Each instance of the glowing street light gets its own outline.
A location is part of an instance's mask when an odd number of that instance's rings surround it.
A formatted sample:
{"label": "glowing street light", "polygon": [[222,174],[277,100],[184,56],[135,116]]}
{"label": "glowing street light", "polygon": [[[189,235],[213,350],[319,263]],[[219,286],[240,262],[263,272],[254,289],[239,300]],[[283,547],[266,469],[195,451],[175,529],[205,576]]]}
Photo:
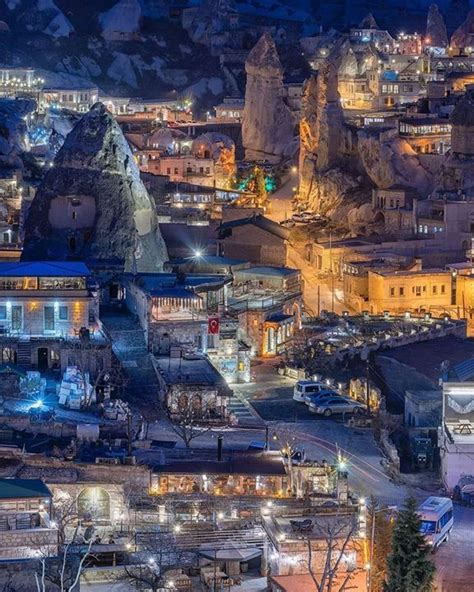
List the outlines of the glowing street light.
{"label": "glowing street light", "polygon": [[198,249],[194,251],[194,257],[198,259],[202,257],[202,251]]}

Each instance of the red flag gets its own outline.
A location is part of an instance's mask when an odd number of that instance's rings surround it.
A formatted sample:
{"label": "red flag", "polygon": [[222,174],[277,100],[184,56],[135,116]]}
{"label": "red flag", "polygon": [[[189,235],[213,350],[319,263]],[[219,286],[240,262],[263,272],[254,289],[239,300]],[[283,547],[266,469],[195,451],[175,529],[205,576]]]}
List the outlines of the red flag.
{"label": "red flag", "polygon": [[219,332],[219,318],[217,317],[209,317],[208,322],[208,334],[212,334],[212,335],[220,333]]}

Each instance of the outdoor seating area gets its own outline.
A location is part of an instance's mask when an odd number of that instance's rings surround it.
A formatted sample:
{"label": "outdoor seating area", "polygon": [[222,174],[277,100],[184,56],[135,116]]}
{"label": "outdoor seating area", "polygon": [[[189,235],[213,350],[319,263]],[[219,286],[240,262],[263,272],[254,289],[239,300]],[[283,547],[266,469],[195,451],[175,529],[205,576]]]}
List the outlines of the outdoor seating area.
{"label": "outdoor seating area", "polygon": [[240,586],[242,580],[238,577],[231,577],[219,568],[217,564],[211,566],[201,567],[200,572],[200,579],[207,590],[212,590],[230,589],[234,586]]}

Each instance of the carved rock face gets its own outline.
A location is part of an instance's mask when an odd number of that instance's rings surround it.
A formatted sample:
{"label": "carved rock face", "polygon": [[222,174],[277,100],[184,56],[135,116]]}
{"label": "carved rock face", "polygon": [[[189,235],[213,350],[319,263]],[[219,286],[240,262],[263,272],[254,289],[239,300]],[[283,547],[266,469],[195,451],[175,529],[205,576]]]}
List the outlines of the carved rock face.
{"label": "carved rock face", "polygon": [[247,160],[255,160],[266,159],[273,162],[278,162],[287,151],[292,141],[295,124],[292,113],[283,100],[283,71],[274,42],[269,34],[264,34],[257,43],[248,56],[246,63],[247,80],[242,128],[243,143]]}
{"label": "carved rock face", "polygon": [[31,206],[26,225],[23,260],[57,259],[123,259],[126,270],[159,271],[167,257],[166,248],[158,227],[155,208],[142,182],[132,154],[119,126],[103,105],[98,103],[78,123],[67,137],[54,162],[54,167],[46,174]]}
{"label": "carved rock face", "polygon": [[474,10],[471,10],[468,15],[466,19],[456,30],[453,34],[451,38],[451,46],[458,48],[463,48],[468,47],[474,45]]}
{"label": "carved rock face", "polygon": [[429,9],[427,19],[426,35],[428,44],[434,47],[446,47],[448,44],[448,38],[446,28],[443,17],[439,11],[437,4],[432,4]]}

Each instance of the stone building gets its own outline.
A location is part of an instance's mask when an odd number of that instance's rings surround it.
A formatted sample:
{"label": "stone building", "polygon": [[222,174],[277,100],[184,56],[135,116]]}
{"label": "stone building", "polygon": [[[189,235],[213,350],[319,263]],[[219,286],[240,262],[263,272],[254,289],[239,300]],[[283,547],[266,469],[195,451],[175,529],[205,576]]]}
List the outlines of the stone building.
{"label": "stone building", "polygon": [[320,577],[324,569],[328,551],[328,533],[332,532],[331,550],[333,558],[342,554],[340,564],[334,579],[339,582],[362,592],[367,590],[366,558],[363,549],[366,536],[364,521],[357,508],[349,507],[342,507],[333,512],[321,511],[316,505],[311,513],[303,514],[278,512],[263,517],[263,526],[269,538],[269,542],[265,557],[267,567],[271,574],[272,590],[278,591],[287,590],[292,592],[299,589],[312,589],[306,587],[304,577],[309,575],[308,562],[311,562],[310,570]]}
{"label": "stone building", "polygon": [[25,367],[35,367],[41,370],[58,367],[64,371],[67,366],[80,364],[83,371],[88,371],[95,375],[101,370],[108,368],[111,362],[111,346],[100,326],[97,295],[89,270],[82,262],[41,262],[0,263],[0,336],[1,360],[5,363],[16,363]]}
{"label": "stone building", "polygon": [[13,479],[0,479],[0,557],[1,561],[36,557],[39,551],[42,557],[55,556],[58,552],[58,526],[52,519],[52,492],[41,479]]}
{"label": "stone building", "polygon": [[380,314],[386,311],[392,313],[402,313],[409,310],[436,310],[443,311],[451,306],[452,295],[451,287],[452,277],[450,272],[439,269],[428,269],[415,271],[368,271],[368,310],[374,314]]}
{"label": "stone building", "polygon": [[[238,322],[226,314],[229,287],[232,279],[228,273],[179,273],[141,275],[127,278],[127,307],[137,316],[144,331],[149,350],[158,356],[169,356],[174,349],[192,352],[199,352],[208,356],[216,368],[228,382],[248,382],[250,378],[250,349],[242,338],[242,332]],[[192,262],[188,259],[187,264],[192,268]]]}
{"label": "stone building", "polygon": [[84,86],[83,88],[62,86],[53,87],[49,86],[43,89],[43,100],[46,106],[54,108],[61,108],[85,113],[97,102],[99,93],[98,87],[94,86]]}
{"label": "stone building", "polygon": [[254,353],[259,356],[274,356],[287,350],[301,326],[302,310],[302,282],[300,272],[294,269],[273,267],[256,266],[245,269],[234,271],[234,281],[228,307],[229,313],[238,319],[240,329],[246,342],[250,344]]}
{"label": "stone building", "polygon": [[290,234],[289,230],[261,215],[252,216],[224,222],[220,225],[218,242],[221,255],[226,257],[244,259],[256,264],[286,266],[288,258],[288,243]]}
{"label": "stone building", "polygon": [[444,381],[443,386],[443,411],[442,426],[439,431],[439,442],[441,453],[441,473],[443,481],[449,492],[453,491],[462,476],[474,474],[474,382],[458,382]]}
{"label": "stone building", "polygon": [[159,382],[160,390],[158,395],[163,402],[172,420],[188,419],[192,417],[195,421],[214,424],[226,423],[229,418],[228,403],[232,393],[224,379],[205,356],[189,355],[173,351],[169,357],[155,357],[153,362]]}

